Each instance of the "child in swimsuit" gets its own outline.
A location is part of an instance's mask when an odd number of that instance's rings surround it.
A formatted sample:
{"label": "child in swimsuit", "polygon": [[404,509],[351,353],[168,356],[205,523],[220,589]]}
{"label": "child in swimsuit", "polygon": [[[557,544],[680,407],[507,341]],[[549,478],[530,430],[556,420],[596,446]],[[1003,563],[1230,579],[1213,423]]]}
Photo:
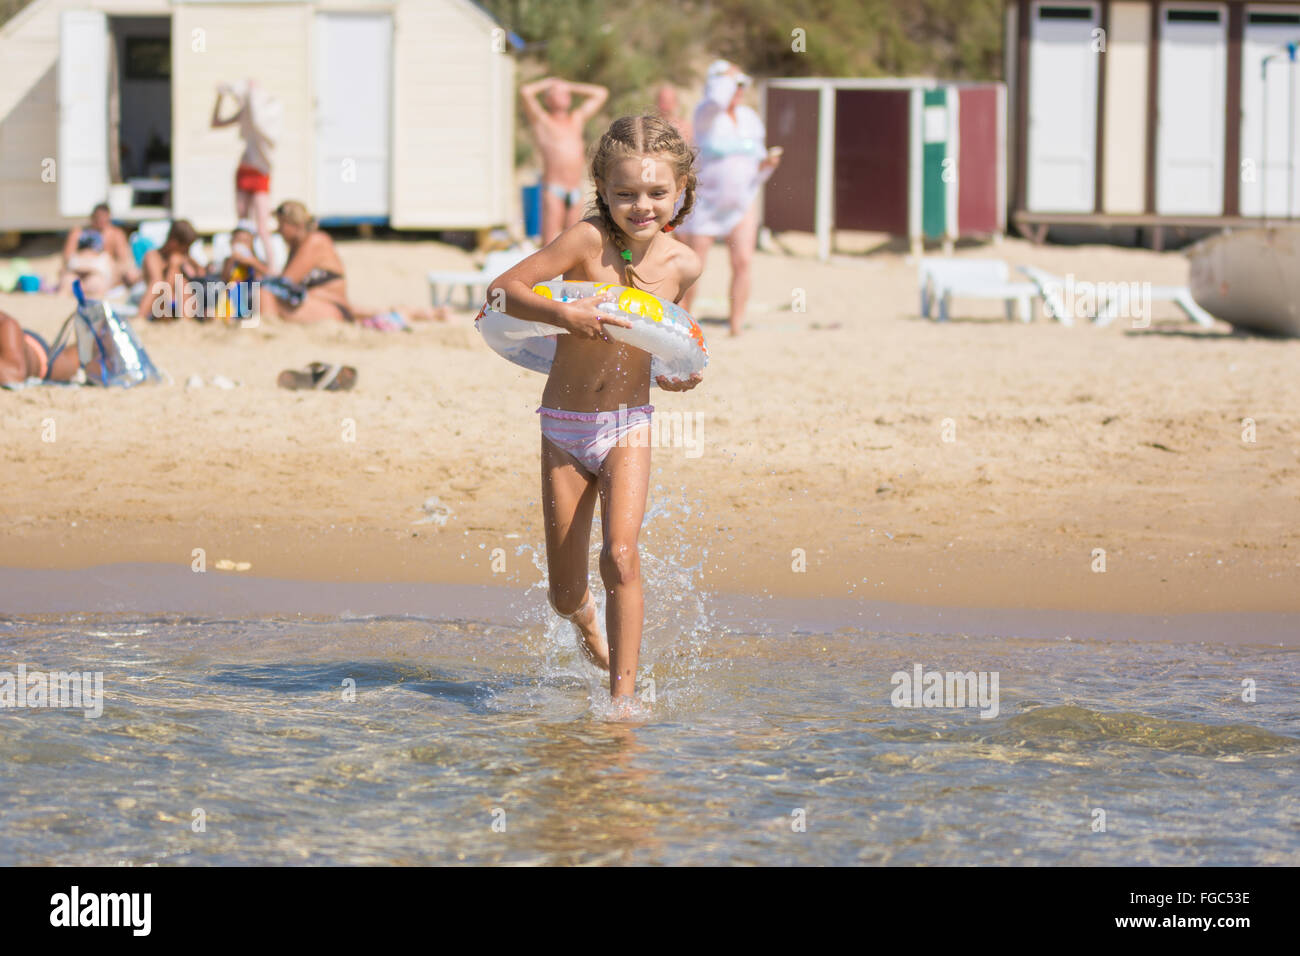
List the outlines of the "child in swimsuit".
{"label": "child in swimsuit", "polygon": [[[565,230],[551,243],[498,278],[489,289],[489,300],[502,295],[513,317],[556,325],[570,334],[560,335],[540,408],[543,500],[551,607],[577,626],[587,658],[609,670],[610,693],[623,706],[634,698],[643,623],[643,596],[639,573],[638,539],[648,490],[651,357],[647,352],[609,340],[603,325],[630,326],[629,321],[597,309],[610,295],[563,303],[532,293],[533,285],[562,274],[566,279],[608,282],[642,289],[675,303],[702,271],[699,259],[690,248],[665,234],[686,219],[694,204],[695,176],[692,150],[674,127],[653,115],[616,119],[597,146],[590,166],[597,197],[588,217]],[[601,503],[603,538],[599,567],[607,599],[605,617],[608,639],[602,635],[588,581],[588,541],[596,499]],[[698,374],[686,380],[656,379],[663,390],[683,391],[702,381]]]}
{"label": "child in swimsuit", "polygon": [[251,283],[259,280],[269,272],[269,266],[257,258],[253,251],[253,238],[251,230],[240,225],[231,234],[231,253],[223,265],[221,278],[225,286],[225,295],[219,303],[215,317],[227,320],[246,319],[252,316],[256,306],[251,300]]}

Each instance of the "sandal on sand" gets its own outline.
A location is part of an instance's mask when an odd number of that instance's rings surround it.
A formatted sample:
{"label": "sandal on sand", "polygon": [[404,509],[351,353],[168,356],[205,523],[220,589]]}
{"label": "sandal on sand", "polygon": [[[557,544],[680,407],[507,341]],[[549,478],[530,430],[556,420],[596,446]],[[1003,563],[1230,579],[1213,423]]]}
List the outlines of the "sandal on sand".
{"label": "sandal on sand", "polygon": [[291,390],[320,390],[337,391],[350,390],[355,384],[357,377],[357,370],[351,366],[333,365],[314,361],[304,370],[284,370],[278,377],[277,386]]}

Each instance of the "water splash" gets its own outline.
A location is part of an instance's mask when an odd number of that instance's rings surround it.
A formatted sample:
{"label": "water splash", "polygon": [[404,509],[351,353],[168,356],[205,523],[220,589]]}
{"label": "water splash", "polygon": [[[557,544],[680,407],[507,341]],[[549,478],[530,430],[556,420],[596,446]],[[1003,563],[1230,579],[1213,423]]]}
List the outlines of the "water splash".
{"label": "water splash", "polygon": [[[710,638],[729,634],[729,630],[714,618],[712,594],[703,586],[703,572],[709,549],[697,546],[697,509],[682,486],[675,499],[659,484],[647,503],[639,546],[641,575],[645,598],[645,618],[638,676],[638,696],[653,715],[667,716],[694,705],[707,686],[706,673],[728,663],[722,659],[709,659],[705,652]],[[588,693],[588,714],[596,718],[621,719],[622,711],[610,700],[606,673],[588,662],[579,650],[575,626],[551,613],[546,596],[548,575],[544,545],[527,543],[516,546],[515,556],[529,558],[539,577],[525,588],[526,597],[536,596],[518,622],[521,628],[539,634],[535,645],[540,662],[538,687],[586,681]],[[607,601],[599,569],[602,528],[600,513],[594,514],[592,524],[588,579],[603,628]],[[655,549],[646,544],[645,533],[651,529],[660,543]]]}

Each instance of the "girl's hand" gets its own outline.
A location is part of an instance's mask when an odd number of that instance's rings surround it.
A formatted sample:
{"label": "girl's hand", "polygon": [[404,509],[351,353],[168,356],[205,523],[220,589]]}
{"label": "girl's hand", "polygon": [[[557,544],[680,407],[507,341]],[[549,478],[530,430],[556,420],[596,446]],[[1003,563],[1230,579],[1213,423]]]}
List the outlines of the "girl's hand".
{"label": "girl's hand", "polygon": [[589,296],[569,304],[566,313],[567,320],[566,327],[570,333],[584,339],[600,339],[610,341],[602,326],[607,324],[630,328],[632,323],[624,317],[600,310],[599,305],[616,301],[615,295],[608,291],[597,296]]}
{"label": "girl's hand", "polygon": [[665,391],[685,391],[696,387],[702,380],[702,373],[693,373],[689,379],[669,379],[665,376],[656,376],[656,383]]}

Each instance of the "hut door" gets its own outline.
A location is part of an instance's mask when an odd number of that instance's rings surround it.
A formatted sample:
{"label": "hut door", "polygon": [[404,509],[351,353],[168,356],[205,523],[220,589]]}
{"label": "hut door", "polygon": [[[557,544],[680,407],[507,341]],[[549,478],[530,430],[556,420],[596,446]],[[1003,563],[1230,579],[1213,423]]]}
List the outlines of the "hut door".
{"label": "hut door", "polygon": [[1027,205],[1032,212],[1093,212],[1095,202],[1096,126],[1100,25],[1098,4],[1035,3],[1032,9],[1028,121]]}
{"label": "hut door", "polygon": [[316,15],[315,84],[315,115],[316,211],[321,220],[352,221],[388,220],[390,210],[389,196],[391,127],[390,118],[392,60],[392,19],[387,14],[344,14],[324,13]]}
{"label": "hut door", "polygon": [[108,190],[108,98],[109,34],[106,14],[100,11],[68,10],[60,14],[58,77],[58,158],[56,171],[59,211],[62,216],[86,217],[96,204],[105,200]]}
{"label": "hut door", "polygon": [[1291,64],[1285,46],[1300,39],[1300,7],[1269,7],[1248,7],[1244,29],[1242,61],[1241,189],[1241,213],[1248,216],[1287,216],[1287,173],[1290,166],[1292,178],[1290,215],[1300,212],[1300,122],[1289,122],[1294,110],[1300,110],[1300,63]]}
{"label": "hut door", "polygon": [[1226,96],[1227,29],[1225,9],[1220,4],[1164,4],[1160,11],[1156,207],[1159,214],[1190,215],[1222,215],[1223,204]]}

